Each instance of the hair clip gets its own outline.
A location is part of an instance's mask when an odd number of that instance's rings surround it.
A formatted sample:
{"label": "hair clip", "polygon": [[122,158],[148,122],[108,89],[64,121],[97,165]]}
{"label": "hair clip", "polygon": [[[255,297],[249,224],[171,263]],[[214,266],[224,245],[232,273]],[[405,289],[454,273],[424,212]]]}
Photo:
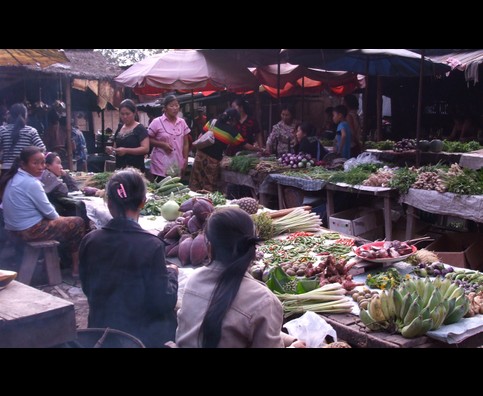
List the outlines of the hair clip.
{"label": "hair clip", "polygon": [[118,194],[121,199],[125,199],[127,198],[127,194],[124,187],[122,183],[120,183],[118,188],[117,191]]}

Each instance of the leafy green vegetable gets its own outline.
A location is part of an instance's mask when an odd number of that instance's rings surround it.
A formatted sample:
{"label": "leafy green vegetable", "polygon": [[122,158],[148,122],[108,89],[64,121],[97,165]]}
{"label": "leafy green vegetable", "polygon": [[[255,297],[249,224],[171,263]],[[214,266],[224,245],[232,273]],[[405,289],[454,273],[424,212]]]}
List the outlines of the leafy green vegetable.
{"label": "leafy green vegetable", "polygon": [[334,183],[340,182],[345,183],[352,185],[356,185],[360,184],[365,180],[373,173],[378,169],[384,165],[382,164],[362,164],[351,169],[347,171],[339,171],[335,172],[329,177],[328,181]]}
{"label": "leafy green vegetable", "polygon": [[390,268],[384,272],[380,272],[374,275],[368,274],[367,276],[366,283],[369,287],[382,289],[383,290],[392,288],[398,286],[402,282],[403,278],[399,272],[394,268]]}
{"label": "leafy green vegetable", "polygon": [[378,142],[372,141],[366,141],[364,144],[364,148],[367,149],[388,150],[393,150],[395,143],[394,141],[390,140],[387,140]]}
{"label": "leafy green vegetable", "polygon": [[232,157],[232,159],[230,167],[231,170],[242,173],[248,173],[250,169],[252,169],[256,166],[259,161],[259,159],[255,157],[243,155],[239,155]]}
{"label": "leafy green vegetable", "polygon": [[470,195],[479,195],[483,193],[483,185],[477,181],[477,175],[475,171],[469,169],[465,169],[463,173],[454,176],[448,177],[447,182],[446,180],[447,191],[453,193],[457,194]]}
{"label": "leafy green vegetable", "polygon": [[480,150],[482,147],[477,141],[472,141],[464,143],[458,141],[454,141],[444,140],[443,143],[443,151],[446,152],[455,152],[464,153],[472,151]]}
{"label": "leafy green vegetable", "polygon": [[393,178],[390,180],[389,185],[392,188],[398,189],[401,194],[406,194],[411,186],[415,183],[418,177],[417,172],[409,168],[399,168],[394,171]]}
{"label": "leafy green vegetable", "polygon": [[114,172],[99,172],[101,173],[96,173],[93,175],[85,182],[85,186],[94,187],[101,189],[104,189],[106,185],[108,180],[109,180],[113,173]]}
{"label": "leafy green vegetable", "polygon": [[317,280],[305,279],[297,279],[297,277],[287,275],[279,266],[275,266],[270,270],[268,279],[267,279],[266,283],[270,290],[280,293],[302,294],[315,289],[319,286],[319,282]]}
{"label": "leafy green vegetable", "polygon": [[207,198],[211,200],[214,206],[222,205],[226,204],[226,199],[224,195],[221,192],[217,191],[216,191],[209,194],[207,194]]}

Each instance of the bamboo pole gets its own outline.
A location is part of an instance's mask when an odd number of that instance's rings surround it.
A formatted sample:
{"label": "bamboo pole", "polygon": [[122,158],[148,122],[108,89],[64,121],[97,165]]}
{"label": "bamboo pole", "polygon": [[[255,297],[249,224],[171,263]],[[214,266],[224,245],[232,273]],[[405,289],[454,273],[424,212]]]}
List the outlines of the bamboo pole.
{"label": "bamboo pole", "polygon": [[425,49],[423,49],[421,50],[420,73],[419,79],[418,100],[417,115],[416,138],[416,167],[420,167],[420,159],[421,155],[419,147],[419,143],[421,132],[421,128],[422,106],[423,84],[424,64]]}
{"label": "bamboo pole", "polygon": [[70,77],[67,77],[65,83],[66,110],[66,137],[67,153],[69,170],[74,171],[73,166],[73,161],[72,138],[72,111],[71,88],[71,81]]}
{"label": "bamboo pole", "polygon": [[376,102],[377,110],[376,108],[377,120],[376,141],[381,141],[382,137],[382,78],[381,76],[377,76],[377,97]]}

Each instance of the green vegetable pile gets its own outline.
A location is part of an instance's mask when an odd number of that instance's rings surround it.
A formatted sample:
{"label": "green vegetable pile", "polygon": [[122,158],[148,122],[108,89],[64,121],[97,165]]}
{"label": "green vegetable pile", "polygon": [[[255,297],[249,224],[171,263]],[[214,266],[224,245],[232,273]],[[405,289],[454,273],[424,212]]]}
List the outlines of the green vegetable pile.
{"label": "green vegetable pile", "polygon": [[361,184],[365,180],[373,173],[383,166],[383,164],[362,164],[351,169],[347,171],[340,171],[334,172],[332,176],[329,177],[328,181],[332,183],[346,183],[352,185],[357,185]]}
{"label": "green vegetable pile", "polygon": [[395,170],[394,173],[393,178],[390,180],[389,185],[392,188],[398,189],[401,193],[406,194],[414,183],[415,183],[418,178],[418,174],[413,167],[411,168],[400,168]]}
{"label": "green vegetable pile", "polygon": [[242,173],[246,174],[258,164],[259,160],[257,157],[242,155],[238,155],[233,157],[232,158],[230,166],[230,169],[236,172]]}
{"label": "green vegetable pile", "polygon": [[206,195],[207,198],[210,199],[213,205],[213,206],[224,205],[226,204],[226,199],[224,195],[220,192],[216,191]]}
{"label": "green vegetable pile", "polygon": [[398,286],[403,280],[403,278],[399,272],[394,268],[390,268],[384,272],[380,272],[374,275],[368,274],[367,276],[366,283],[369,287],[373,288],[377,288],[385,290]]}
{"label": "green vegetable pile", "polygon": [[99,172],[101,173],[96,173],[86,180],[85,185],[86,186],[93,187],[101,189],[105,189],[107,182],[110,178],[112,176],[113,172]]}
{"label": "green vegetable pile", "polygon": [[479,150],[483,148],[477,141],[472,141],[464,143],[458,141],[454,141],[444,140],[443,143],[443,151],[446,152],[453,152],[464,153]]}
{"label": "green vegetable pile", "polygon": [[395,142],[391,140],[386,140],[384,141],[377,142],[373,141],[366,141],[364,144],[365,149],[369,149],[388,150],[393,150]]}

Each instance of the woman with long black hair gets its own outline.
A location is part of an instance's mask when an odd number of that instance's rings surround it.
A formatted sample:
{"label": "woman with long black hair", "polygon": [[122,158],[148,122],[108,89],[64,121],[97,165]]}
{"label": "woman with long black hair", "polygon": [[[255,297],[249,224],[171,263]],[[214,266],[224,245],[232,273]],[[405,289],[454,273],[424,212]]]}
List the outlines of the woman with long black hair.
{"label": "woman with long black hair", "polygon": [[206,224],[205,233],[211,256],[211,263],[194,271],[187,282],[178,316],[178,326],[176,334],[176,343],[178,347],[229,348],[268,348],[289,346],[305,346],[301,342],[286,334],[281,332],[283,321],[283,308],[277,297],[261,282],[254,279],[247,271],[255,256],[256,245],[259,240],[256,235],[253,220],[246,212],[238,208],[219,208],[211,215]]}
{"label": "woman with long black hair", "polygon": [[45,146],[36,129],[30,126],[26,125],[27,117],[27,109],[25,105],[21,103],[16,103],[10,107],[7,119],[7,125],[3,126],[0,126],[0,146],[2,175],[6,173],[11,168],[14,161],[20,154],[23,148],[29,146],[36,146],[45,150]]}

